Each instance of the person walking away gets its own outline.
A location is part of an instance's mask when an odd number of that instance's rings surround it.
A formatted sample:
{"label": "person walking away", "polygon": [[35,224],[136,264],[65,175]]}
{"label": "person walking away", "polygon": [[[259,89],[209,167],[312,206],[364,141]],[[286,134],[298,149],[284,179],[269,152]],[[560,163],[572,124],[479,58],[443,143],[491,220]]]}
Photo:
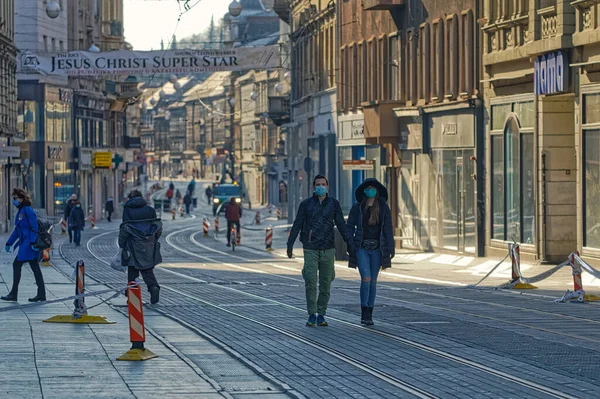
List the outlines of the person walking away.
{"label": "person walking away", "polygon": [[185,204],[186,214],[189,215],[190,213],[190,209],[192,202],[192,197],[189,191],[188,191],[184,197],[183,200],[184,206]]}
{"label": "person walking away", "polygon": [[209,206],[210,204],[211,206],[211,200],[213,193],[213,191],[210,185],[206,187],[205,194],[207,198]]}
{"label": "person walking away", "polygon": [[157,218],[156,211],[148,205],[139,190],[132,190],[128,195],[128,201],[124,204],[123,221],[119,230],[118,245],[122,250],[122,264],[128,267],[128,282],[134,281],[141,274],[151,296],[151,304],[156,304],[159,300],[160,287],[154,273],[154,267],[162,262],[159,239],[162,233],[162,222]]}
{"label": "person walking away", "polygon": [[[71,198],[68,200],[65,206],[64,215],[64,221],[68,224],[70,213],[75,206],[75,202],[79,199],[78,198],[76,194],[72,194]],[[72,231],[68,226],[69,243],[72,243],[73,239],[73,233]]]}
{"label": "person walking away", "polygon": [[[315,325],[324,326],[328,325],[325,318],[327,307],[330,297],[330,286],[335,277],[334,263],[335,257],[335,245],[334,224],[346,241],[346,226],[339,202],[328,195],[328,180],[323,175],[317,175],[313,181],[314,196],[304,200],[300,205],[287,242],[287,254],[289,258],[293,258],[293,247],[298,234],[303,245],[304,253],[304,265],[302,273],[305,283],[306,300],[309,317],[306,325],[310,327]],[[317,281],[318,283],[318,298],[317,295]]]}
{"label": "person walking away", "polygon": [[385,269],[391,267],[391,260],[395,255],[395,247],[391,211],[387,203],[388,197],[388,191],[377,179],[368,178],[355,191],[356,202],[351,209],[348,219],[346,234],[348,238],[349,267],[354,268],[358,267],[361,278],[360,292],[361,312],[361,324],[373,325],[372,315],[375,301],[377,279],[381,267]]}
{"label": "person walking away", "polygon": [[193,195],[195,191],[196,183],[194,178],[192,178],[192,179],[188,185],[187,189],[190,193],[190,195]]}
{"label": "person walking away", "polygon": [[180,191],[181,190],[177,189],[175,195],[176,200],[176,204],[181,204],[182,200],[182,196]]}
{"label": "person walking away", "polygon": [[18,210],[15,217],[15,227],[5,246],[5,250],[8,254],[13,246],[19,249],[13,263],[13,282],[11,291],[5,296],[0,297],[3,301],[17,301],[19,284],[21,279],[22,269],[23,264],[27,262],[32,269],[37,287],[37,295],[29,300],[29,302],[35,302],[46,301],[46,296],[44,280],[38,261],[40,252],[35,246],[38,234],[38,222],[37,217],[31,206],[32,202],[26,191],[15,187],[12,193],[12,203]]}
{"label": "person walking away", "polygon": [[242,215],[242,210],[241,205],[237,202],[235,197],[231,197],[230,201],[227,205],[225,209],[225,213],[227,222],[227,247],[231,247],[231,230],[233,226],[235,226],[238,237],[240,233],[240,222]]}
{"label": "person walking away", "polygon": [[171,203],[174,193],[172,188],[170,188],[167,190],[166,197],[168,199],[169,203]]}
{"label": "person walking away", "polygon": [[73,209],[70,213],[68,224],[69,224],[69,228],[73,231],[75,245],[80,247],[81,239],[81,233],[84,229],[85,223],[85,217],[84,212],[79,201],[76,201]]}
{"label": "person walking away", "polygon": [[109,197],[106,203],[105,204],[105,210],[107,214],[107,218],[108,222],[111,222],[112,213],[114,212],[114,202],[113,197]]}

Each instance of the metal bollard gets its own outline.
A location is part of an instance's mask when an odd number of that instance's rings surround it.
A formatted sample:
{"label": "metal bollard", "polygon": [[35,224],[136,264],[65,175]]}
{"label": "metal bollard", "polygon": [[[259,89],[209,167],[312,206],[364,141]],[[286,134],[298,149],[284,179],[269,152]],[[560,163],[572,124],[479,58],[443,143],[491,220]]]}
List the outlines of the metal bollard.
{"label": "metal bollard", "polygon": [[271,251],[273,251],[272,247],[273,233],[273,229],[271,225],[269,225],[266,230],[266,235],[265,240],[266,250],[270,252]]}
{"label": "metal bollard", "polygon": [[255,217],[255,222],[257,225],[261,224],[261,215],[259,211],[257,211]]}

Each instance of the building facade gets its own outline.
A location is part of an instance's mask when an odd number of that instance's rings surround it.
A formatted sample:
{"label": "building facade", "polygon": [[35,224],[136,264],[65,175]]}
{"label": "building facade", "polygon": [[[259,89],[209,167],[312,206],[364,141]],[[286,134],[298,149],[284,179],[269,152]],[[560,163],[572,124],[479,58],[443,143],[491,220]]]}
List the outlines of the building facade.
{"label": "building facade", "polygon": [[[0,19],[2,23],[0,27],[0,146],[12,144],[11,140],[17,133],[17,89],[16,66],[15,25],[15,9],[13,0],[8,0],[0,3]],[[19,157],[12,159],[6,154],[0,154],[0,231],[7,232],[11,225],[10,218],[12,214],[9,206],[10,190],[14,187],[22,184],[20,166],[11,167],[13,163],[21,163]]]}

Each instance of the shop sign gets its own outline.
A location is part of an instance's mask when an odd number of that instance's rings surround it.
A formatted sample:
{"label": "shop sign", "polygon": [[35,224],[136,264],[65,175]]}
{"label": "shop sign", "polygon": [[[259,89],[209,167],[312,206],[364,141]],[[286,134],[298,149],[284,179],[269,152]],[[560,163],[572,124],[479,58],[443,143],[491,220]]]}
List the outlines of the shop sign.
{"label": "shop sign", "polygon": [[534,64],[534,83],[536,95],[549,94],[553,94],[565,92],[568,88],[568,75],[567,54],[563,51],[559,51],[536,57]]}
{"label": "shop sign", "polygon": [[64,159],[64,150],[63,146],[58,146],[48,145],[47,148],[47,158],[51,160],[60,160]]}
{"label": "shop sign", "polygon": [[113,159],[112,153],[110,152],[97,152],[93,154],[93,166],[96,168],[111,168]]}
{"label": "shop sign", "polygon": [[18,146],[4,146],[0,147],[0,159],[6,159],[10,157],[13,158],[19,158],[20,156],[20,147]]}
{"label": "shop sign", "polygon": [[442,135],[457,135],[458,129],[458,123],[454,122],[448,122],[442,124]]}
{"label": "shop sign", "polygon": [[87,170],[88,171],[93,169],[92,158],[92,150],[90,149],[80,149],[79,152],[79,169],[82,170]]}
{"label": "shop sign", "polygon": [[359,170],[372,171],[374,168],[375,164],[373,160],[344,160],[343,163],[343,170]]}
{"label": "shop sign", "polygon": [[352,135],[352,139],[360,138],[364,138],[364,120],[359,120],[361,121],[352,121],[351,127]]}
{"label": "shop sign", "polygon": [[73,92],[71,89],[67,89],[59,88],[59,100],[66,103],[72,103],[73,101]]}

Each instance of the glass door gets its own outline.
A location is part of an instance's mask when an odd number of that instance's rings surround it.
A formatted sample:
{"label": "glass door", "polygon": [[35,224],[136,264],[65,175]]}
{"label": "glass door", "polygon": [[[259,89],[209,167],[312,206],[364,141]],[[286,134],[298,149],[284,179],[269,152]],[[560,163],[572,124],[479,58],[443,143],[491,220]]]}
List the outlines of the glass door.
{"label": "glass door", "polygon": [[458,252],[462,254],[465,250],[465,214],[464,210],[465,200],[464,180],[463,161],[463,157],[456,157],[456,202],[457,206],[456,213],[456,220],[457,224],[456,228],[457,234]]}

